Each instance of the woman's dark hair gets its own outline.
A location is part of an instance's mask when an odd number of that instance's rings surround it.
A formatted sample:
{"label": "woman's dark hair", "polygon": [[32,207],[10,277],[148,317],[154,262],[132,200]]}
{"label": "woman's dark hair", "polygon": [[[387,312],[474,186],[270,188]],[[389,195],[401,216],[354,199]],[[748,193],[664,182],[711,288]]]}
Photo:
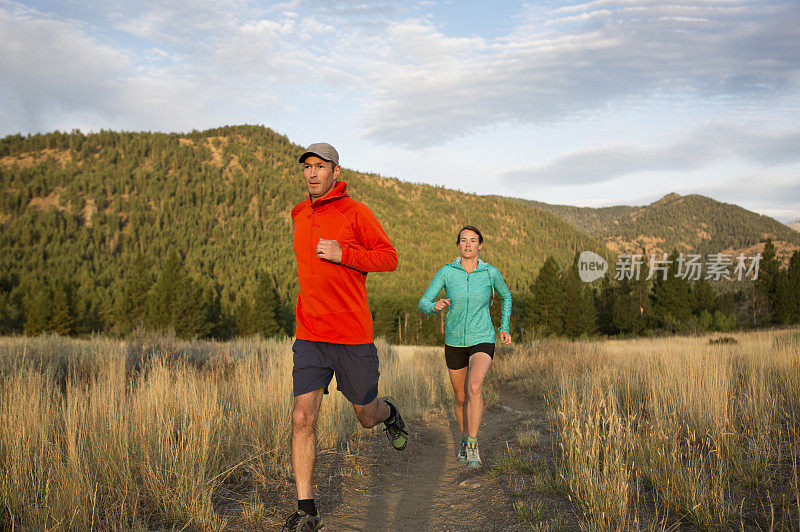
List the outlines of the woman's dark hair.
{"label": "woman's dark hair", "polygon": [[479,240],[479,244],[483,244],[483,238],[481,233],[480,230],[475,227],[470,225],[467,225],[462,227],[459,231],[457,236],[456,243],[458,245],[460,238],[461,233],[465,230],[469,230],[477,234]]}

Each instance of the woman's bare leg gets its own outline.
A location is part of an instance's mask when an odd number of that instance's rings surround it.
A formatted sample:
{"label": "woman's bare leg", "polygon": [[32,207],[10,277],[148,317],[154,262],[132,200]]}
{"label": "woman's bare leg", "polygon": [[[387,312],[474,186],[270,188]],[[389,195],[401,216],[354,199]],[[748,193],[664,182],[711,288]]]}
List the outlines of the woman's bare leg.
{"label": "woman's bare leg", "polygon": [[472,355],[469,360],[469,372],[467,378],[467,431],[469,437],[477,438],[483,411],[482,384],[492,362],[492,358],[487,353],[479,352]]}
{"label": "woman's bare leg", "polygon": [[457,370],[448,369],[454,393],[454,409],[455,415],[462,437],[466,436],[465,413],[466,391],[466,383],[469,367],[465,366],[464,368]]}

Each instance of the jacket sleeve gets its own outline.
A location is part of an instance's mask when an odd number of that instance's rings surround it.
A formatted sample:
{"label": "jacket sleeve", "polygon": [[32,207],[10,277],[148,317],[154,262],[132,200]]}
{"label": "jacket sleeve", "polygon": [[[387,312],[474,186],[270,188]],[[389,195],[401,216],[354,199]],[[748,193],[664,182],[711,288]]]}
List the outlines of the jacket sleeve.
{"label": "jacket sleeve", "polygon": [[418,305],[420,310],[424,313],[429,314],[436,314],[434,299],[445,285],[443,269],[440,269],[436,274],[420,300]]}
{"label": "jacket sleeve", "polygon": [[492,284],[496,292],[501,299],[501,317],[499,329],[500,331],[509,332],[512,303],[512,296],[500,272],[494,267],[492,278]]}
{"label": "jacket sleeve", "polygon": [[355,246],[346,244],[342,244],[342,253],[341,264],[363,272],[394,271],[399,263],[396,251],[380,223],[369,208],[363,206],[355,211],[351,224],[355,235],[363,246]]}

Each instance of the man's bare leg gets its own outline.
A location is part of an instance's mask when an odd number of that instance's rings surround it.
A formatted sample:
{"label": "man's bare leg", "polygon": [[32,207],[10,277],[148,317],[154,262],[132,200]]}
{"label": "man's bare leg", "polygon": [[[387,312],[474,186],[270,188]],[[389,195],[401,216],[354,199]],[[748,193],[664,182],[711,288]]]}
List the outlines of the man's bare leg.
{"label": "man's bare leg", "polygon": [[356,416],[361,425],[365,428],[371,428],[388,419],[390,415],[391,410],[386,402],[376,397],[373,401],[365,405],[352,405],[355,411]]}
{"label": "man's bare leg", "polygon": [[295,480],[299,500],[314,498],[313,489],[313,471],[316,453],[316,440],[315,429],[324,389],[318,389],[295,397],[292,418],[292,461]]}

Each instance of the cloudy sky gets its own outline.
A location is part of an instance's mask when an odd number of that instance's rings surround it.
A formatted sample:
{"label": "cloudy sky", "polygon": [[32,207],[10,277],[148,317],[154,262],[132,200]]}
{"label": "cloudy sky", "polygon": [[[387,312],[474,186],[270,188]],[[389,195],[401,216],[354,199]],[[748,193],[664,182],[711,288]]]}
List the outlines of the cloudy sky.
{"label": "cloudy sky", "polygon": [[123,130],[186,131],[228,124],[264,124],[302,145],[324,139],[337,146],[345,167],[483,194],[500,194],[554,203],[587,206],[647,204],[670,192],[702,194],[786,221],[800,219],[800,1],[738,1],[598,0],[587,2],[346,1],[298,0],[282,3],[204,0],[73,0],[20,2],[0,0],[0,135],[58,130]]}

